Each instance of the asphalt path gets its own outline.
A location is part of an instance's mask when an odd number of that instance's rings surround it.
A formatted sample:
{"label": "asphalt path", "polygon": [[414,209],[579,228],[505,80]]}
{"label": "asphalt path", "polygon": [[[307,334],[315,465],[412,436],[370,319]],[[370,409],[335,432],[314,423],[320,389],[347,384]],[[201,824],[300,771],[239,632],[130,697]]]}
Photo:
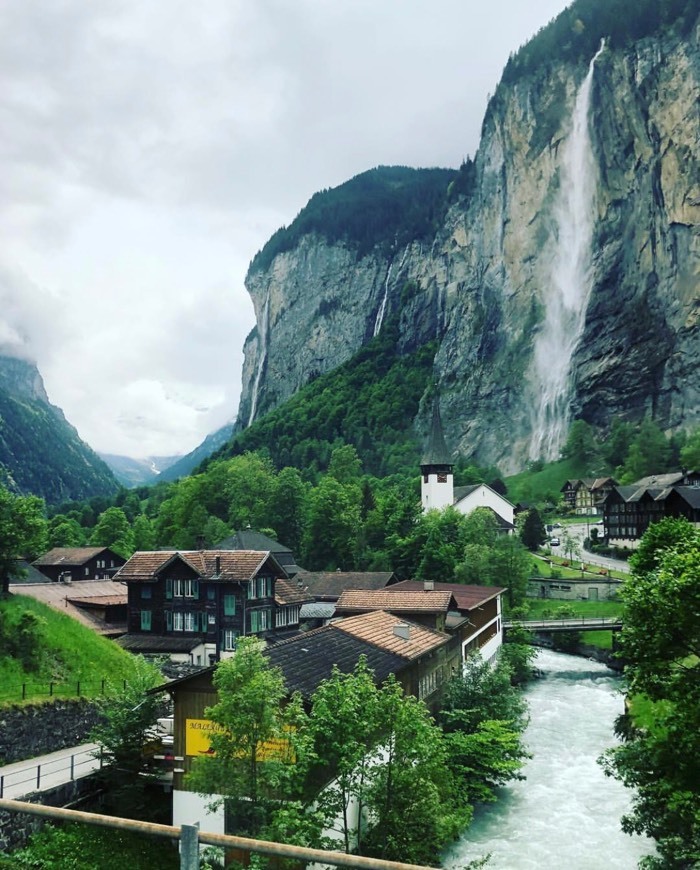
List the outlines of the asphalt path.
{"label": "asphalt path", "polygon": [[6,765],[0,767],[0,797],[14,800],[23,798],[33,793],[46,790],[89,775],[100,767],[100,760],[94,754],[98,747],[97,743],[88,743],[71,747],[39,757]]}
{"label": "asphalt path", "polygon": [[[588,564],[596,565],[605,568],[626,573],[630,571],[629,565],[626,561],[595,554],[583,549],[583,542],[592,527],[600,529],[602,535],[602,525],[591,522],[587,524],[583,523],[568,524],[559,529],[555,529],[549,534],[553,537],[558,536],[560,541],[565,529],[578,541],[580,554],[574,561],[584,561]],[[563,549],[560,545],[551,548],[554,555],[565,556]]]}

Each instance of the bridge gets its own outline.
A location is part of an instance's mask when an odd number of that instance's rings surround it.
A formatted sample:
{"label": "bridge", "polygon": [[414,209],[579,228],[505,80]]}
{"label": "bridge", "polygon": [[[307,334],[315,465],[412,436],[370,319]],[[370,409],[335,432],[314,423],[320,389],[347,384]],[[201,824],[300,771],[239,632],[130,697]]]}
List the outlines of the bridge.
{"label": "bridge", "polygon": [[616,617],[579,617],[551,619],[517,620],[504,620],[503,625],[504,632],[516,626],[533,632],[564,632],[568,631],[585,632],[607,630],[615,632],[622,630],[623,624],[621,615]]}

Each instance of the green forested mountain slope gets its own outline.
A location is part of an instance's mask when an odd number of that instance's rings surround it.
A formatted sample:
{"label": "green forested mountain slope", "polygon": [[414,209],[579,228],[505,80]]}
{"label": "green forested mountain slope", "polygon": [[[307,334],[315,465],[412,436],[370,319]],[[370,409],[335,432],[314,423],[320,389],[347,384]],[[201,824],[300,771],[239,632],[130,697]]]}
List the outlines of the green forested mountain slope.
{"label": "green forested mountain slope", "polygon": [[110,495],[118,490],[118,484],[107,466],[80,438],[77,432],[65,419],[59,410],[41,399],[22,395],[12,395],[0,386],[0,481],[12,490],[22,494],[34,494],[42,497],[49,503],[86,499],[98,495]]}

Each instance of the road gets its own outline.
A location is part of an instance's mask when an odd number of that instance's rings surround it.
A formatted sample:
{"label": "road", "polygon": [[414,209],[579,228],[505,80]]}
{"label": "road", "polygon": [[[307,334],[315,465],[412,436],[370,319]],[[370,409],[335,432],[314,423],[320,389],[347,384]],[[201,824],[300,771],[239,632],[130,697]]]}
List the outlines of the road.
{"label": "road", "polygon": [[18,800],[34,792],[46,790],[85,776],[100,768],[100,760],[93,755],[98,746],[94,743],[88,743],[68,748],[36,758],[10,764],[0,767],[0,797],[7,799]]}
{"label": "road", "polygon": [[[580,557],[576,557],[582,559],[587,563],[600,566],[612,570],[629,573],[630,569],[628,563],[624,561],[592,553],[583,550],[583,542],[589,530],[596,527],[602,530],[602,526],[591,523],[574,523],[553,531],[551,535],[559,535],[559,540],[565,529],[579,542]],[[552,547],[552,552],[557,555],[565,555],[561,546],[557,547]]]}

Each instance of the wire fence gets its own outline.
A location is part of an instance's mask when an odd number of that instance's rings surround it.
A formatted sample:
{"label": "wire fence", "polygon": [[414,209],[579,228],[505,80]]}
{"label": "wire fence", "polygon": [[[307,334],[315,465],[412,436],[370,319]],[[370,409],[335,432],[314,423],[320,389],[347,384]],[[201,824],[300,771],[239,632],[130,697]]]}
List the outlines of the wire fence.
{"label": "wire fence", "polygon": [[126,689],[128,681],[124,680],[116,683],[111,678],[99,678],[101,679],[68,681],[28,682],[0,685],[0,703],[48,698],[73,698],[87,696],[103,695],[114,689],[115,685]]}

